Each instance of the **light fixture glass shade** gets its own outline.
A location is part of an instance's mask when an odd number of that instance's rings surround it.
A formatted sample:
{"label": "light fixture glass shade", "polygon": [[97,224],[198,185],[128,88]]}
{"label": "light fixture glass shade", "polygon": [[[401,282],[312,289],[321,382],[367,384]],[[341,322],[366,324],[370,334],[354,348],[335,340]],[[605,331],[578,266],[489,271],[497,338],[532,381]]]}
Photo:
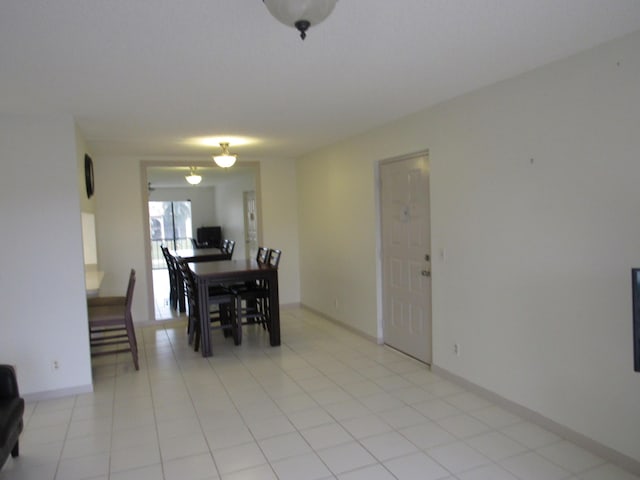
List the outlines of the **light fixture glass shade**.
{"label": "light fixture glass shade", "polygon": [[184,177],[189,184],[193,185],[197,185],[202,181],[202,177],[201,176],[196,174],[195,172],[195,168],[191,167],[190,171],[190,175]]}
{"label": "light fixture glass shade", "polygon": [[305,38],[306,29],[322,22],[330,15],[334,8],[337,0],[263,0],[270,13],[278,20],[284,24],[298,29],[301,33],[302,38]]}
{"label": "light fixture glass shade", "polygon": [[236,156],[234,155],[218,155],[213,157],[214,160],[217,165],[224,168],[228,168],[234,165],[236,161]]}
{"label": "light fixture glass shade", "polygon": [[228,168],[234,165],[236,161],[236,155],[230,154],[228,150],[230,144],[226,143],[219,143],[223,151],[221,155],[214,155],[213,158],[214,162],[219,166],[223,168]]}
{"label": "light fixture glass shade", "polygon": [[199,175],[190,175],[185,177],[186,181],[192,185],[196,185],[202,182],[202,177]]}

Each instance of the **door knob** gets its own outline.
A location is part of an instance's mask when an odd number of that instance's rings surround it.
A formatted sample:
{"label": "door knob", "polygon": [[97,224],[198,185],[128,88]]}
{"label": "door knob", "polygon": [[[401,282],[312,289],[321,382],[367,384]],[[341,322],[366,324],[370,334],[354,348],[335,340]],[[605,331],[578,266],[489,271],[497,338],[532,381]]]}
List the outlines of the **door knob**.
{"label": "door knob", "polygon": [[430,277],[431,273],[430,271],[426,270],[422,270],[421,273],[421,275],[426,277]]}

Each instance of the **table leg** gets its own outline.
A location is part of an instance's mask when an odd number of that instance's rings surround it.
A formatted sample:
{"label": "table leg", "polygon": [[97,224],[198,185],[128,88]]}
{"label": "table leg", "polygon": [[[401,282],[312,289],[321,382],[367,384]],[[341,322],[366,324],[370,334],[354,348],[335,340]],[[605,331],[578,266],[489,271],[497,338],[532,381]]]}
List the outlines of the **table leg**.
{"label": "table leg", "polygon": [[280,331],[279,302],[278,282],[277,271],[276,269],[273,274],[268,278],[269,292],[269,302],[270,324],[269,334],[270,336],[270,346],[278,346],[281,344]]}

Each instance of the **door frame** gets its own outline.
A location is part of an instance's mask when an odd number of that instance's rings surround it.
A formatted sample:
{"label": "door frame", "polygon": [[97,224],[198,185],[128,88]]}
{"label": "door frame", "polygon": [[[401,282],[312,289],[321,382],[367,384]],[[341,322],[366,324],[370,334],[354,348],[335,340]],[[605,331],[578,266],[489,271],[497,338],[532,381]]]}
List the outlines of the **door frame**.
{"label": "door frame", "polygon": [[[145,261],[144,267],[147,284],[147,299],[149,316],[148,320],[150,324],[157,324],[158,320],[155,319],[155,308],[153,282],[153,276],[149,222],[149,214],[148,207],[149,195],[147,169],[150,167],[187,167],[191,166],[200,167],[213,167],[211,160],[181,160],[173,159],[171,160],[140,160],[140,182],[142,217],[142,232],[144,245]],[[255,176],[256,209],[258,217],[257,233],[258,235],[258,242],[262,243],[262,210],[261,193],[260,162],[256,161],[242,162],[242,165],[251,167]],[[162,321],[172,321],[170,320],[159,320]]]}
{"label": "door frame", "polygon": [[[260,220],[258,217],[258,202],[256,192],[256,190],[249,190],[247,191],[243,191],[243,214],[244,218],[245,244],[245,258],[250,259],[255,258],[255,254],[252,254],[249,244],[250,243],[248,240],[249,236],[248,233],[249,229],[248,227],[249,223],[247,219],[247,199],[249,195],[253,195],[254,206],[256,218],[256,250],[260,244],[259,240],[260,236],[258,235],[259,231]],[[253,253],[257,253],[257,251]]]}
{"label": "door frame", "polygon": [[[431,157],[428,148],[414,152],[380,160],[376,162],[375,175],[376,227],[377,232],[376,245],[376,265],[377,313],[377,344],[384,345],[384,329],[383,278],[383,268],[382,245],[383,241],[382,220],[382,201],[381,166],[386,164],[398,162],[421,156],[427,156],[429,167],[431,167]],[[431,321],[432,325],[431,342],[431,349],[433,353],[433,293],[435,281],[433,274],[433,267],[432,265],[431,286],[432,293],[431,310]],[[430,193],[429,198],[429,213],[431,218],[432,208],[431,197],[432,185],[431,168],[429,168]],[[433,229],[430,227],[431,244],[433,245]]]}

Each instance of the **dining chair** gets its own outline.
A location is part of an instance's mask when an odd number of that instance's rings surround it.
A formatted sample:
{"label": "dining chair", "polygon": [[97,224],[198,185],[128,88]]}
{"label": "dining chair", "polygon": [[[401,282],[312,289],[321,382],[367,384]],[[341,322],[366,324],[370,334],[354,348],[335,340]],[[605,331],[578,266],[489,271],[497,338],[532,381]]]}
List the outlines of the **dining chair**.
{"label": "dining chair", "polygon": [[[257,282],[254,280],[250,280],[248,281],[229,284],[224,285],[235,292],[237,292],[246,288],[250,288],[255,287]],[[256,255],[255,259],[258,264],[267,264],[270,249],[267,247],[259,246]]]}
{"label": "dining chair", "polygon": [[[254,283],[246,283],[243,285],[232,288],[236,296],[236,313],[240,327],[250,324],[261,324],[265,330],[270,328],[269,307],[269,287],[268,282],[261,280]],[[272,268],[278,268],[282,251],[278,249],[268,250],[266,263]],[[261,263],[259,259],[257,263]]]}
{"label": "dining chair", "polygon": [[227,244],[227,248],[225,253],[227,253],[232,257],[235,247],[236,243],[235,240],[229,240]]}
{"label": "dining chair", "polygon": [[268,248],[269,247],[259,246],[257,251],[256,258],[257,263],[262,264],[263,264],[267,263],[269,256],[270,249]]}
{"label": "dining chair", "polygon": [[280,249],[272,249],[269,251],[267,263],[271,266],[275,268],[278,268],[280,259],[282,253]]}
{"label": "dining chair", "polygon": [[193,249],[197,249],[208,248],[209,246],[210,245],[206,242],[200,242],[198,241],[194,238],[190,238],[190,239]]}
{"label": "dining chair", "polygon": [[165,245],[161,245],[161,250],[166,262],[168,271],[170,287],[170,305],[173,310],[176,310],[178,307],[179,289],[179,276],[176,267],[174,259]]}
{"label": "dining chair", "polygon": [[131,352],[135,368],[139,370],[138,352],[137,343],[131,310],[136,277],[135,269],[131,269],[126,295],[122,297],[99,297],[93,298],[88,301],[89,334],[90,338],[91,355],[95,356]]}
{"label": "dining chair", "polygon": [[[221,329],[225,337],[232,335],[235,345],[239,345],[241,341],[241,334],[235,313],[235,294],[229,289],[221,287],[211,287],[208,291],[208,301],[210,308],[209,315],[209,325],[211,329]],[[193,275],[186,262],[178,257],[177,262],[185,282],[185,287],[189,306],[188,313],[188,344],[194,346],[194,351],[198,351],[201,343],[201,330],[200,307],[198,289]],[[210,307],[215,307],[212,311]]]}

